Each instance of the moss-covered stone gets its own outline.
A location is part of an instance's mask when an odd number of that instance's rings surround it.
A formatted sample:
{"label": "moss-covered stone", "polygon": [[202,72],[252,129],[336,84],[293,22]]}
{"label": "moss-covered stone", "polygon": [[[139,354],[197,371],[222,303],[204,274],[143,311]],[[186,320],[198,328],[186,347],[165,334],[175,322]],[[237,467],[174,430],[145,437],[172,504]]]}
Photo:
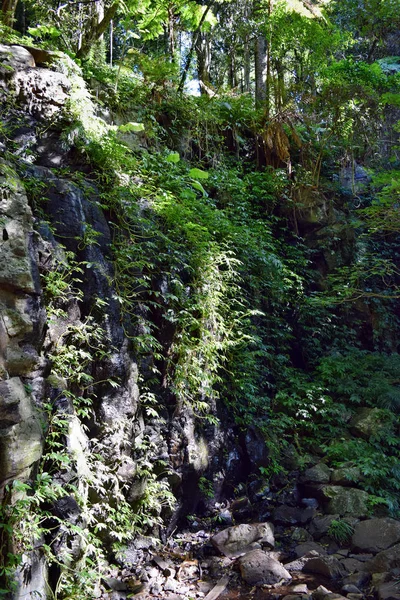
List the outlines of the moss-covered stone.
{"label": "moss-covered stone", "polygon": [[26,480],[30,475],[32,466],[40,459],[42,452],[42,426],[40,417],[35,408],[31,399],[28,395],[22,382],[19,378],[15,377],[3,382],[0,391],[0,406],[3,418],[0,424],[1,428],[0,443],[0,497],[5,485],[14,479]]}
{"label": "moss-covered stone", "polygon": [[325,511],[329,514],[336,514],[342,516],[364,517],[368,515],[369,511],[368,502],[369,498],[369,494],[362,490],[354,488],[347,488],[339,486],[323,486],[322,492],[326,500],[326,504]]}
{"label": "moss-covered stone", "polygon": [[376,408],[361,407],[352,419],[350,423],[351,432],[356,436],[368,439],[372,436],[378,435],[385,431],[389,431],[393,429],[393,418],[390,417],[387,411],[374,407]]}

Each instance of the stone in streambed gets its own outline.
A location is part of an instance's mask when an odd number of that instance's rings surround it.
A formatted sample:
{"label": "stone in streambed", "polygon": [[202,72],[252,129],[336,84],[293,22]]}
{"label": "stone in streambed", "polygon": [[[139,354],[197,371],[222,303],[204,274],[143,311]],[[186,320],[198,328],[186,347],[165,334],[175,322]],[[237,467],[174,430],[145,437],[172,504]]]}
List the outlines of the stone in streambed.
{"label": "stone in streambed", "polygon": [[312,559],[306,562],[304,566],[303,571],[322,575],[329,579],[337,579],[345,575],[346,571],[338,559],[330,556],[320,556]]}
{"label": "stone in streambed", "polygon": [[296,527],[293,531],[291,535],[291,540],[294,541],[299,542],[301,546],[304,543],[308,542],[312,542],[313,539],[310,533],[305,529],[300,527]]}
{"label": "stone in streambed", "polygon": [[370,552],[377,553],[387,549],[400,541],[400,521],[390,518],[377,518],[360,522],[355,525],[354,532],[352,538],[352,548],[358,552]]}
{"label": "stone in streambed", "polygon": [[341,560],[341,563],[348,573],[352,573],[360,571],[364,569],[364,564],[360,561],[354,558],[346,558],[343,560]]}
{"label": "stone in streambed", "polygon": [[312,599],[315,600],[346,600],[345,597],[340,594],[334,593],[329,590],[323,586],[321,584],[312,594]]}
{"label": "stone in streambed", "polygon": [[268,553],[261,550],[254,550],[239,559],[239,563],[241,575],[245,582],[251,585],[261,585],[265,584],[272,585],[291,580],[291,575],[280,562],[275,559]]}
{"label": "stone in streambed", "polygon": [[367,570],[371,573],[380,573],[389,572],[395,568],[400,568],[400,543],[393,546],[383,551],[378,553],[367,565]]}
{"label": "stone in streambed", "polygon": [[306,554],[295,560],[285,564],[285,568],[290,572],[295,571],[302,571],[306,563],[310,560],[319,557],[319,553],[315,550],[311,550]]}
{"label": "stone in streambed", "polygon": [[349,575],[345,577],[342,581],[343,585],[353,585],[357,587],[357,588],[361,588],[369,583],[371,578],[370,574],[365,571],[359,571],[361,572],[356,572]]}
{"label": "stone in streambed", "polygon": [[360,589],[356,586],[352,584],[346,584],[341,588],[341,592],[345,595],[347,596],[347,594],[361,594],[361,593]]}
{"label": "stone in streambed", "polygon": [[323,516],[318,516],[313,519],[308,528],[310,533],[313,537],[313,538],[317,540],[323,537],[328,531],[331,524],[333,520],[339,519],[339,515],[327,515]]}
{"label": "stone in streambed", "polygon": [[287,525],[298,524],[296,523],[304,524],[310,521],[315,515],[316,510],[312,507],[300,508],[284,505],[282,505],[275,509],[273,513],[273,522]]}
{"label": "stone in streambed", "polygon": [[261,548],[261,545],[266,545],[272,549],[274,546],[274,529],[272,524],[267,522],[256,524],[242,524],[228,528],[220,532],[211,538],[212,544],[223,554],[228,557],[240,556],[251,550]]}
{"label": "stone in streambed", "polygon": [[296,555],[297,558],[307,555],[310,551],[314,550],[315,551],[320,555],[327,555],[326,551],[324,547],[317,543],[312,541],[309,541],[304,543],[297,546],[296,547],[294,551]]}
{"label": "stone in streambed", "polygon": [[391,581],[380,584],[378,587],[377,590],[379,600],[400,600],[400,581]]}

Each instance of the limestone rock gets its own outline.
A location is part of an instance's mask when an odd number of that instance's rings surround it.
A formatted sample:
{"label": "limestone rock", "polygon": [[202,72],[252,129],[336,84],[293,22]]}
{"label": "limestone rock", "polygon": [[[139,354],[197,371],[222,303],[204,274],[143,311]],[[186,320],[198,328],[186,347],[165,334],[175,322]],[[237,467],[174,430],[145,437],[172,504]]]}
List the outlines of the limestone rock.
{"label": "limestone rock", "polygon": [[274,558],[268,553],[258,549],[256,549],[243,556],[239,561],[241,575],[245,582],[250,585],[275,584],[285,581],[289,581],[291,576],[281,563]]}
{"label": "limestone rock", "polygon": [[70,83],[65,75],[46,69],[30,69],[23,71],[18,71],[14,77],[13,81],[16,96],[19,102],[28,107],[30,113],[37,118],[45,120],[55,116],[65,104],[68,99],[68,93],[70,89]]}
{"label": "limestone rock", "polygon": [[351,165],[346,165],[342,167],[340,171],[339,178],[340,184],[343,189],[356,193],[362,190],[371,179],[370,175],[368,173],[365,168],[358,164],[355,163]]}
{"label": "limestone rock", "polygon": [[35,67],[35,62],[31,53],[26,49],[17,45],[7,46],[9,45],[0,44],[0,66],[1,72],[7,73],[7,67],[9,68],[8,72],[11,73],[20,70]]}
{"label": "limestone rock", "polygon": [[[28,293],[37,291],[32,274],[32,264],[29,249],[30,237],[33,231],[33,220],[31,211],[28,205],[28,201],[19,179],[13,170],[5,162],[0,162],[0,214],[2,225],[0,239],[0,286],[8,290],[20,290]],[[10,312],[7,318],[13,320]]]}
{"label": "limestone rock", "polygon": [[320,555],[326,555],[326,551],[324,547],[317,543],[312,541],[309,541],[304,543],[297,546],[296,547],[294,551],[296,555],[297,559],[307,554],[311,551],[315,551]]}
{"label": "limestone rock", "polygon": [[218,533],[211,538],[212,544],[224,555],[230,557],[243,555],[250,550],[261,548],[261,545],[266,545],[272,549],[274,546],[274,529],[272,524],[267,522],[258,524],[242,524],[228,528]]}
{"label": "limestone rock", "polygon": [[5,381],[0,381],[0,429],[4,429],[21,422],[22,418],[20,410],[20,405],[21,397],[26,393],[19,378],[12,378]]}
{"label": "limestone rock", "polygon": [[63,74],[44,68],[37,68],[32,53],[25,48],[14,45],[10,46],[0,45],[0,78],[7,82],[8,88],[12,90],[17,101],[31,114],[37,118],[45,120],[53,117],[65,104],[68,99],[71,86],[69,79]]}
{"label": "limestone rock", "polygon": [[40,459],[42,451],[42,425],[38,414],[25,390],[24,386],[19,378],[13,378],[2,383],[2,394],[0,398],[0,406],[5,406],[6,415],[8,406],[9,411],[7,419],[2,425],[11,425],[0,430],[0,497],[4,487],[9,481],[17,478],[23,480],[29,476],[31,467]]}
{"label": "limestone rock", "polygon": [[28,376],[35,368],[38,363],[39,358],[35,349],[29,345],[25,345],[23,348],[18,345],[19,344],[12,341],[6,351],[6,365],[7,371],[10,377],[21,376]]}
{"label": "limestone rock", "polygon": [[15,577],[16,589],[11,597],[16,600],[23,600],[32,598],[40,598],[44,600],[48,597],[48,566],[44,555],[38,550],[34,550],[28,553],[23,555],[21,564],[18,566]]}
{"label": "limestone rock", "polygon": [[285,505],[281,505],[274,510],[273,515],[273,520],[274,522],[288,525],[297,523],[304,524],[310,521],[314,517],[316,510],[310,507],[300,508]]}
{"label": "limestone rock", "polygon": [[377,518],[359,522],[355,526],[352,538],[352,546],[355,551],[362,552],[371,552],[376,553],[387,549],[395,544],[400,542],[400,521],[389,518]]}
{"label": "limestone rock", "polygon": [[373,560],[367,563],[367,568],[370,573],[382,573],[391,571],[394,568],[400,568],[400,543],[378,553]]}
{"label": "limestone rock", "polygon": [[269,462],[269,452],[265,442],[265,438],[261,432],[257,428],[253,427],[249,427],[245,439],[246,451],[251,462],[257,467],[266,467]]}
{"label": "limestone rock", "polygon": [[342,566],[339,560],[331,556],[322,556],[313,558],[307,562],[304,566],[303,571],[322,575],[329,579],[337,579],[345,575],[345,570]]}
{"label": "limestone rock", "polygon": [[318,463],[318,464],[306,470],[301,480],[314,483],[329,483],[331,475],[331,470],[326,464],[322,463]]}
{"label": "limestone rock", "polygon": [[324,486],[323,491],[324,496],[328,502],[325,511],[330,514],[338,514],[341,516],[349,516],[360,517],[367,516],[369,511],[368,506],[368,501],[369,495],[365,491],[354,488],[344,488],[340,486]]}

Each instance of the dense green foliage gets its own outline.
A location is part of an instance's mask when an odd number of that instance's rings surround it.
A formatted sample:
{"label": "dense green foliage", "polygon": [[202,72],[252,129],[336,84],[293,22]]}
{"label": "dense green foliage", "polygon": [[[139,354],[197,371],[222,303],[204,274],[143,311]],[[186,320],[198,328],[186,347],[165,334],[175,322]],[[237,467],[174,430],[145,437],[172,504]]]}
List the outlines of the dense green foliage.
{"label": "dense green foliage", "polygon": [[[141,368],[141,405],[146,419],[175,418],[185,407],[208,427],[231,414],[238,432],[253,427],[262,433],[269,451],[269,466],[261,468],[260,476],[278,482],[290,456],[297,472],[318,457],[334,468],[354,466],[355,484],[370,493],[371,514],[376,507],[399,515],[400,459],[398,417],[400,407],[399,310],[399,187],[398,122],[400,59],[392,53],[397,13],[392,2],[330,2],[323,13],[316,2],[314,15],[300,2],[264,2],[255,9],[243,0],[203,7],[193,3],[127,2],[104,3],[105,15],[113,8],[114,28],[99,35],[90,4],[70,3],[58,11],[47,11],[48,3],[23,2],[29,29],[22,25],[18,10],[16,26],[26,43],[67,51],[73,59],[59,58],[74,84],[68,110],[61,122],[63,142],[88,167],[85,178],[71,165],[53,172],[85,188],[88,180],[101,190],[98,202],[111,222],[115,296],[125,333]],[[104,480],[112,475],[112,459],[100,442],[93,450],[90,478],[61,491],[52,474],[70,469],[72,458],[62,445],[66,425],[53,402],[45,406],[46,448],[37,478],[29,484],[13,484],[26,495],[2,509],[5,523],[0,543],[4,549],[13,534],[16,550],[2,569],[8,578],[22,553],[55,526],[47,505],[64,494],[72,494],[86,515],[88,526],[71,531],[83,537],[86,551],[77,570],[68,572],[68,557],[58,557],[49,543],[45,548],[49,562],[62,567],[56,598],[91,597],[104,556],[103,535],[114,560],[120,546],[139,530],[152,531],[174,504],[162,464],[150,464],[151,442],[146,438],[134,447],[138,479],[147,481],[147,490],[133,507],[127,500],[124,487],[115,489],[119,513]],[[94,365],[107,361],[106,300],[95,298],[79,329],[69,325],[51,354],[52,372],[84,424],[93,416],[98,385],[119,386],[118,381],[96,379]],[[81,281],[92,266],[67,252],[41,275],[49,318],[62,318],[71,299],[82,302]],[[267,47],[263,101],[255,96],[260,84],[248,50],[261,36]],[[370,436],[352,437],[352,421],[360,408],[377,409],[376,428]],[[26,189],[37,216],[46,221],[43,183],[27,182]],[[209,90],[197,98],[181,92],[182,82],[196,75]],[[344,543],[353,532],[347,521],[333,521],[328,535]],[[77,250],[98,244],[98,232],[87,226]],[[20,39],[5,16],[1,31],[6,42]],[[205,497],[213,496],[209,480],[202,476],[199,487]],[[214,51],[207,70],[203,63],[205,46]],[[97,117],[108,110],[113,125]],[[96,502],[86,490],[96,491]]]}

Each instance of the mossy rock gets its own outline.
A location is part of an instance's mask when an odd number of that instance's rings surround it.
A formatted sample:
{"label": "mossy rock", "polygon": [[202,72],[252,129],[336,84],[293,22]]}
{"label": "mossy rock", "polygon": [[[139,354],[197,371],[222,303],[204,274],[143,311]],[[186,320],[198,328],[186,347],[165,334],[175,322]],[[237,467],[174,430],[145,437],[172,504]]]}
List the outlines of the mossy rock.
{"label": "mossy rock", "polygon": [[338,486],[323,486],[322,491],[323,495],[327,503],[324,511],[329,514],[335,514],[343,516],[366,517],[369,513],[369,494],[365,491],[354,488],[349,488]]}
{"label": "mossy rock", "polygon": [[352,434],[363,439],[368,439],[372,436],[379,435],[386,431],[389,432],[393,430],[393,419],[389,413],[385,409],[362,407],[357,412],[352,419],[350,423],[350,429]]}

